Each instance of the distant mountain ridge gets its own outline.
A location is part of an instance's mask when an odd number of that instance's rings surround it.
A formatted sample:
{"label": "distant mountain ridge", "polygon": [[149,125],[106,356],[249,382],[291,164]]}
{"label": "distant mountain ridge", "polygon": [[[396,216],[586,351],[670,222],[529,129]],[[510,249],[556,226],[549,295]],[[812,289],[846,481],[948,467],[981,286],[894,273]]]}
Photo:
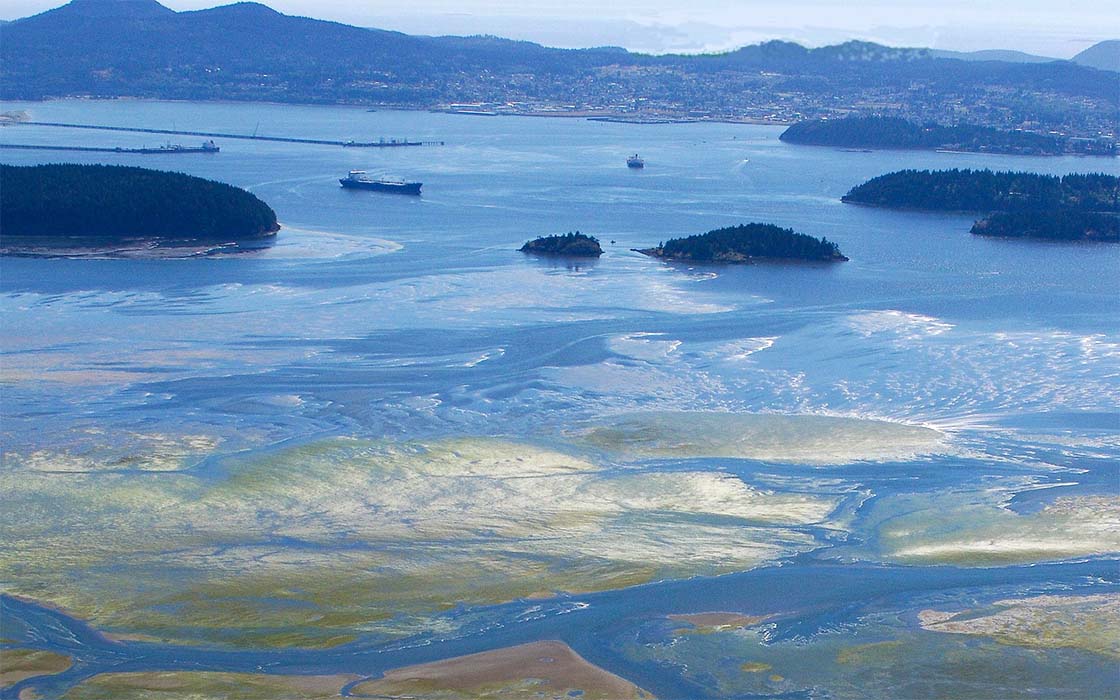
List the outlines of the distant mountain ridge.
{"label": "distant mountain ridge", "polygon": [[165,17],[176,14],[174,10],[166,7],[154,0],[72,0],[69,4],[42,14],[55,13],[68,13],[76,16],[97,17],[137,18],[144,17]]}
{"label": "distant mountain ridge", "polygon": [[1106,40],[1098,43],[1082,51],[1071,59],[1074,63],[1099,69],[1120,72],[1120,40]]}
{"label": "distant mountain ridge", "polygon": [[929,49],[930,55],[934,57],[973,61],[998,61],[1014,63],[1042,63],[1063,60],[1057,58],[1041,56],[1014,50],[991,49],[966,52],[937,49]]}
{"label": "distant mountain ridge", "polygon": [[615,48],[559,49],[494,37],[424,37],[285,15],[259,3],[243,2],[204,10],[176,12],[153,0],[73,0],[69,4],[0,26],[0,98],[33,99],[73,95],[370,104],[428,107],[459,103],[485,103],[512,110],[557,109],[635,111],[786,121],[825,116],[868,102],[900,103],[906,117],[929,121],[960,110],[962,96],[975,101],[976,108],[1019,122],[1039,111],[1031,100],[1053,103],[1076,101],[1093,123],[1107,119],[1120,101],[1114,86],[1098,71],[1068,62],[1018,63],[941,59],[924,49],[895,48],[859,41],[812,49],[788,42],[771,41],[720,54],[650,56]]}

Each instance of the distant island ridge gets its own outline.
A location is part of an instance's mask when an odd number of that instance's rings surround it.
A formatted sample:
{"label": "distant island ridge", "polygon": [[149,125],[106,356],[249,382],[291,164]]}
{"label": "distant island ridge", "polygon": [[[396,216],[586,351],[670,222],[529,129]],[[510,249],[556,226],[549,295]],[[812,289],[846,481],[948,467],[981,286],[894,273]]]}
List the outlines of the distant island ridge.
{"label": "distant island ridge", "polygon": [[942,171],[904,170],[879,176],[853,188],[842,198],[843,202],[884,208],[985,214],[984,218],[974,224],[971,233],[987,236],[1114,241],[1120,240],[1120,178],[1106,174],[1070,174],[1061,177],[1021,172],[995,172],[988,170],[951,169]]}
{"label": "distant island ridge", "polygon": [[[973,51],[959,51],[940,49],[929,49],[930,56],[970,61],[996,61],[1014,63],[1042,63],[1063,60],[1058,58],[1038,55],[1016,50],[998,49],[989,49]],[[1067,60],[1081,65],[1109,71],[1120,72],[1120,40],[1113,39],[1100,41],[1077,53]]]}
{"label": "distant island ridge", "polygon": [[1120,39],[1100,41],[1080,52],[1071,59],[1072,62],[1085,66],[1116,72],[1120,72]]}
{"label": "distant island ridge", "polygon": [[851,148],[941,150],[1018,155],[1058,155],[1067,154],[1116,156],[1116,143],[1110,138],[1075,138],[1062,135],[1037,133],[1018,129],[1008,130],[971,124],[943,125],[930,123],[923,125],[898,117],[871,115],[797,122],[786,129],[779,137],[781,141],[794,144]]}
{"label": "distant island ridge", "polygon": [[787,41],[769,41],[721,53],[648,55],[613,47],[557,49],[490,36],[454,37],[419,36],[285,15],[259,3],[245,2],[202,10],[176,12],[152,0],[76,0],[60,7],[0,25],[0,99],[43,99],[72,96],[347,104],[410,109],[436,109],[474,114],[622,117],[639,121],[706,120],[776,124],[881,111],[922,124],[947,120],[1088,138],[1116,138],[1119,101],[1115,73],[1069,61],[1018,62],[943,56],[931,49],[890,47],[860,40],[812,49]]}
{"label": "distant island ridge", "polygon": [[713,230],[706,233],[670,240],[652,248],[634,250],[643,254],[665,260],[708,263],[748,263],[766,261],[835,262],[849,260],[840,251],[837,245],[824,238],[819,239],[771,224],[751,223]]}
{"label": "distant island ridge", "polygon": [[179,173],[124,166],[63,164],[27,166],[0,165],[0,231],[7,247],[15,237],[41,244],[55,242],[71,245],[78,241],[94,245],[131,240],[146,240],[158,244],[259,240],[273,237],[280,228],[273,210],[253,194],[234,186]]}
{"label": "distant island ridge", "polygon": [[603,251],[597,238],[576,231],[561,235],[554,235],[539,237],[524,244],[519,250],[525,253],[546,256],[575,257],[598,257],[602,255]]}
{"label": "distant island ridge", "polygon": [[1030,211],[996,212],[974,223],[969,232],[978,235],[1009,238],[1036,238],[1040,239],[1120,242],[1120,217],[1114,214],[1069,210],[1051,210],[1047,211]]}

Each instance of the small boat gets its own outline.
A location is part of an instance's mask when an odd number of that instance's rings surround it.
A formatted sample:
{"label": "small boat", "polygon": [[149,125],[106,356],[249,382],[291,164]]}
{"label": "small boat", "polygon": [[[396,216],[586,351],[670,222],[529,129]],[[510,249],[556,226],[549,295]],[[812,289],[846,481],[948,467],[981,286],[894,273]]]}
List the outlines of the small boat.
{"label": "small boat", "polygon": [[644,160],[637,153],[627,159],[626,163],[629,168],[638,169],[644,168]]}
{"label": "small boat", "polygon": [[370,190],[412,195],[419,195],[423,183],[415,182],[406,182],[402,180],[372,177],[362,170],[351,170],[347,177],[339,180],[340,184],[345,188]]}

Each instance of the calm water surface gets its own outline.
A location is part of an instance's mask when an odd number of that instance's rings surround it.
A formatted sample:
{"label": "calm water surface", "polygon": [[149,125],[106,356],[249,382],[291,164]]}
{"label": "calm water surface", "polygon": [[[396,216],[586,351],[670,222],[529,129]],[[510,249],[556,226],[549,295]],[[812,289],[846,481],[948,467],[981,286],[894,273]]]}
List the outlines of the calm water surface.
{"label": "calm water surface", "polygon": [[[838,202],[855,183],[900,168],[986,167],[1051,173],[1117,171],[1115,160],[851,151],[782,145],[779,128],[722,124],[622,125],[571,119],[495,118],[321,107],[119,101],[0,104],[44,120],[336,139],[404,138],[445,141],[445,147],[369,149],[225,140],[216,156],[3,152],[5,163],[106,162],[177,170],[246,187],[274,207],[283,226],[275,245],[261,252],[174,260],[5,258],[2,262],[4,574],[4,643],[67,653],[77,661],[66,675],[31,683],[48,697],[105,670],[197,669],[376,675],[388,668],[539,639],[562,639],[590,660],[664,697],[1111,697],[1120,689],[1112,652],[1076,634],[1057,645],[922,629],[922,610],[998,612],[998,602],[1048,596],[1117,596],[1120,418],[1120,246],[989,240],[969,235],[971,217],[881,211]],[[630,249],[748,221],[771,222],[835,241],[852,261],[835,265],[714,267],[661,264]],[[19,126],[0,129],[3,142],[124,146],[159,145],[155,135]],[[606,253],[594,262],[537,261],[516,251],[527,238],[576,230],[599,236]],[[773,616],[761,627],[683,636],[666,614],[717,610]],[[424,181],[421,198],[341,190],[336,180],[354,167]],[[624,167],[634,151],[647,159],[643,172]],[[141,640],[112,644],[92,629]],[[712,412],[738,416],[732,425],[709,419]]]}

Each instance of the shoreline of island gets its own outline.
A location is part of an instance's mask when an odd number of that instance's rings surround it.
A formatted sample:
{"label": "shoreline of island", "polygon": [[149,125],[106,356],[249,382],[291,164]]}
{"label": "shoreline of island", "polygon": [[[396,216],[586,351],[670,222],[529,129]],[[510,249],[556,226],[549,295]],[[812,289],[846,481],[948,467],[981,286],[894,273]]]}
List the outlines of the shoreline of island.
{"label": "shoreline of island", "polygon": [[928,212],[955,216],[978,215],[969,233],[988,237],[1067,241],[1120,242],[1120,178],[1103,173],[1078,173],[1056,176],[1026,172],[953,169],[949,170],[901,170],[878,176],[852,188],[840,199],[844,204],[911,212]]}
{"label": "shoreline of island", "polygon": [[180,173],[129,166],[65,163],[23,166],[0,164],[0,177],[5,185],[0,190],[0,228],[4,236],[1,255],[44,257],[120,252],[161,251],[156,257],[175,257],[166,252],[180,250],[193,257],[212,250],[260,247],[274,240],[281,227],[273,209],[250,192],[232,185]]}
{"label": "shoreline of island", "polygon": [[795,264],[825,264],[850,261],[840,251],[837,245],[826,238],[817,238],[772,224],[750,223],[713,230],[702,234],[668,240],[650,248],[632,248],[631,251],[665,261],[706,264],[754,264],[758,263]]}

